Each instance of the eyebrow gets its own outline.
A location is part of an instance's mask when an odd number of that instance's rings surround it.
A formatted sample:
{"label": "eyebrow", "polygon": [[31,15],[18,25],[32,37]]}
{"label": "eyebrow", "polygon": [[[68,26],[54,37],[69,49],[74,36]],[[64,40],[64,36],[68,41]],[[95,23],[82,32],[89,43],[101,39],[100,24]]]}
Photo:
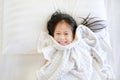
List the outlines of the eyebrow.
{"label": "eyebrow", "polygon": [[54,31],[57,32],[61,32],[59,31]]}
{"label": "eyebrow", "polygon": [[[59,31],[54,31],[57,32],[61,32]],[[68,31],[63,31],[66,32],[70,32]]]}

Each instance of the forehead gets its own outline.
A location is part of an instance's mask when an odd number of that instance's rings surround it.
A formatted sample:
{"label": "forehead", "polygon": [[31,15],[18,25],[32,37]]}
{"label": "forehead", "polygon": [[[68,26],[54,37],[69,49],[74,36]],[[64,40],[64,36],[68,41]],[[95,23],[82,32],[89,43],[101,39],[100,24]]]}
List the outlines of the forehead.
{"label": "forehead", "polygon": [[55,31],[59,31],[61,30],[68,31],[72,31],[72,29],[71,25],[64,21],[59,22],[56,26]]}

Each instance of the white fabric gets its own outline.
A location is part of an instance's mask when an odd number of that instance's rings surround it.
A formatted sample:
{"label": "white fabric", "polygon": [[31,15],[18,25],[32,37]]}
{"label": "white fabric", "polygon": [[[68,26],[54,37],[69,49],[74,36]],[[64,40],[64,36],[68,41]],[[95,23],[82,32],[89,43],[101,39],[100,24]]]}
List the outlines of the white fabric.
{"label": "white fabric", "polygon": [[[33,58],[37,60],[33,60],[32,56],[33,56],[36,54],[30,55],[29,54],[26,56],[27,55],[22,55],[22,56],[17,54],[19,52],[17,51],[16,52],[12,49],[8,51],[4,49],[8,46],[8,45],[4,45],[6,46],[2,49],[8,52],[4,52],[9,55],[9,51],[14,51],[13,52],[14,55],[15,53],[19,57],[11,56],[11,55],[6,58],[5,58],[1,56],[0,58],[0,62],[2,62],[2,64],[0,66],[1,72],[0,76],[0,80],[36,80],[34,75],[36,68],[33,67],[33,65],[39,67],[43,61],[42,59],[41,61],[42,55],[41,57],[37,59],[36,56]],[[106,0],[108,5],[109,5],[107,9],[109,15],[107,15],[109,19],[108,18],[109,22],[110,35],[111,39],[110,39],[112,42],[112,46],[114,49],[114,53],[112,57],[115,57],[115,61],[113,61],[112,66],[114,66],[115,67],[117,79],[115,80],[120,80],[120,75],[119,71],[120,63],[120,42],[120,36],[119,38],[120,30],[120,23],[119,25],[120,17],[119,15],[120,13],[119,9],[120,5],[120,0]],[[21,14],[21,12],[24,11],[23,14],[27,12],[29,14],[28,10],[27,10],[29,6],[29,10],[30,10],[30,5],[26,5],[28,4],[31,4],[31,8],[32,8],[35,2],[34,1],[39,1],[42,3],[42,2],[46,0],[35,0],[33,1],[31,0],[0,0],[1,1],[0,6],[2,6],[1,9],[2,9],[1,11],[2,15],[4,10],[5,10],[9,11],[11,7],[12,10],[16,8],[16,6],[19,6],[19,8],[11,12],[10,10],[8,13],[8,15],[12,17],[14,16],[10,14],[13,13],[17,15],[19,13]],[[8,35],[7,31],[9,31],[11,34],[11,30],[9,28],[6,32],[6,29],[3,30],[3,26],[2,20],[6,18],[2,16],[1,22],[0,33],[1,33],[0,36],[1,36],[0,41],[1,39],[2,41],[4,36],[3,35],[3,31],[4,31],[6,35]],[[12,47],[15,44],[21,44],[19,43],[12,43],[8,40],[11,40],[11,37],[7,37],[8,41],[5,41],[4,42],[6,43],[8,42]],[[92,4],[90,5],[93,5],[99,1],[100,1],[103,2],[105,0],[97,0],[97,1],[88,0],[88,4],[91,1]],[[25,49],[22,49],[25,47],[18,46],[20,47],[22,51],[21,52],[23,53]],[[14,5],[9,5],[7,8],[6,6],[8,2],[9,2]],[[101,10],[103,9],[102,6],[95,4],[101,8]],[[104,11],[103,11],[102,11],[99,12],[102,16]],[[26,31],[22,32],[23,34],[21,34],[15,36],[23,35]],[[25,39],[21,36],[21,39],[17,41],[23,40]],[[35,13],[31,11],[33,15],[30,16],[36,16],[33,14]],[[26,17],[22,17],[24,15],[21,15],[21,16],[21,18],[26,19],[24,18]],[[17,17],[16,19],[14,18],[15,21],[17,18],[17,20],[21,19]],[[14,20],[7,21],[11,23]],[[22,6],[24,7],[20,9],[19,10],[20,6]],[[10,28],[14,29],[13,25]],[[94,7],[98,9],[95,10],[99,10],[98,7]],[[0,42],[2,43],[0,45],[4,44],[3,43],[3,41]],[[23,22],[27,22],[29,20],[27,20]],[[37,61],[39,61],[37,65],[36,64]],[[11,36],[15,37],[14,34]],[[0,47],[0,51],[2,48],[3,47]],[[82,0],[80,0],[81,2],[82,5]],[[28,6],[24,9],[23,9],[26,6]],[[7,23],[5,22],[5,24],[9,24]],[[75,0],[72,2],[77,1]],[[29,2],[31,1],[34,3]],[[17,12],[18,10],[18,13],[14,13]],[[21,30],[20,32],[17,33],[21,33]],[[69,0],[70,3],[71,0]],[[39,6],[38,10],[40,8]],[[23,25],[22,22],[21,25]],[[26,58],[27,56],[29,58]],[[24,5],[21,4],[26,4]],[[105,36],[104,39],[106,38]],[[106,39],[105,41],[107,42]],[[2,54],[1,51],[0,53]],[[18,59],[20,60],[15,60]],[[35,62],[30,62],[33,61]],[[50,1],[52,0],[48,0]],[[57,0],[59,1],[61,0]],[[85,1],[87,0],[83,0]],[[8,18],[6,19],[8,20]],[[33,23],[32,21],[31,23]],[[28,33],[27,35],[29,35]],[[25,42],[24,44],[26,44]],[[9,46],[8,48],[10,48]],[[21,59],[21,63],[20,61]],[[2,65],[2,69],[1,67]],[[101,4],[100,2],[99,3]],[[29,19],[30,21],[30,18]],[[18,22],[19,24],[19,21]],[[30,56],[32,57],[29,57]],[[26,74],[27,73],[29,74]]]}
{"label": "white fabric", "polygon": [[[48,39],[49,44],[46,45],[46,47],[42,48],[42,51],[41,50],[41,48],[39,48],[42,45],[38,45],[38,51],[38,52],[43,53],[45,59],[48,60],[47,64],[46,64],[39,70],[38,75],[38,79],[36,80],[113,80],[113,76],[112,71],[110,66],[106,61],[106,56],[107,52],[104,52],[106,51],[102,49],[98,39],[94,33],[86,27],[82,25],[79,25],[76,31],[76,33],[74,41],[68,45],[64,46],[61,45],[54,40],[53,37],[49,36],[48,35],[47,41]],[[44,44],[44,41],[43,42]]]}
{"label": "white fabric", "polygon": [[[101,19],[106,20],[106,13],[105,9],[104,0],[66,0],[4,0],[3,7],[3,11],[2,31],[2,48],[3,54],[31,54],[36,53],[36,48],[37,42],[39,35],[40,32],[44,30],[45,31],[47,21],[52,14],[54,12],[58,9],[59,9],[73,16],[76,20],[78,23],[80,20],[81,19],[77,17],[86,17],[90,12],[91,14],[91,16],[99,17]],[[41,39],[43,40],[42,37]]]}

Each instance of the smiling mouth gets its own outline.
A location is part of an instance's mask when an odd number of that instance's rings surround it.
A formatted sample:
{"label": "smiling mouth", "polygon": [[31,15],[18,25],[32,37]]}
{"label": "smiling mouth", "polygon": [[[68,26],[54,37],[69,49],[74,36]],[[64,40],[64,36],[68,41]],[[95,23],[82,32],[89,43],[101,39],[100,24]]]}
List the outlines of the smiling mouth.
{"label": "smiling mouth", "polygon": [[57,42],[60,44],[64,46],[68,44],[65,42]]}

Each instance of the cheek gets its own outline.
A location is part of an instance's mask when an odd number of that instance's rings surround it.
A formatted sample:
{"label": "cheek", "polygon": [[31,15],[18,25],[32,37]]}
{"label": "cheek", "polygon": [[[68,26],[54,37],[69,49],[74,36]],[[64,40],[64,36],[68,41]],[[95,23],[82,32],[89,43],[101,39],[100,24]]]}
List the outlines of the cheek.
{"label": "cheek", "polygon": [[58,40],[58,36],[54,34],[54,39],[57,40]]}
{"label": "cheek", "polygon": [[72,34],[71,33],[70,39],[73,40],[74,39],[74,35]]}
{"label": "cheek", "polygon": [[73,36],[71,36],[67,37],[68,44],[69,43],[70,43],[74,40]]}
{"label": "cheek", "polygon": [[74,39],[72,35],[69,39],[69,40],[71,43]]}

